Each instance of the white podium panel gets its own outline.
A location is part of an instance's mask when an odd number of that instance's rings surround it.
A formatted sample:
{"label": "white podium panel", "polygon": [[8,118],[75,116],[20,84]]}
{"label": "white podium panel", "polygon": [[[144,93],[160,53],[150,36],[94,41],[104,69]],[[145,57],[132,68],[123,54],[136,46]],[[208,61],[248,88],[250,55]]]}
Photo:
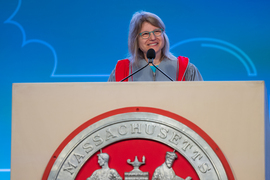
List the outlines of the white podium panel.
{"label": "white podium panel", "polygon": [[270,130],[266,93],[264,82],[260,81],[254,82],[149,82],[111,83],[73,83],[13,84],[12,121],[12,144],[11,167],[11,180],[22,179],[41,179],[47,164],[54,152],[64,139],[74,130],[86,121],[98,115],[114,109],[133,106],[152,107],[166,110],[184,117],[198,126],[210,136],[217,144],[221,149],[227,160],[233,172],[235,179],[243,180],[266,179],[270,179],[270,173],[265,169],[269,168],[270,157],[269,153],[270,149]]}

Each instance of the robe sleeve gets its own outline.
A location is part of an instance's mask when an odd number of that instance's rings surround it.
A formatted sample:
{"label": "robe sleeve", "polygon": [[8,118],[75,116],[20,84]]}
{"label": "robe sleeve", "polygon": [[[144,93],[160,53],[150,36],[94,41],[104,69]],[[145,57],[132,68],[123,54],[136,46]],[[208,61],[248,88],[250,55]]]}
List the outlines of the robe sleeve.
{"label": "robe sleeve", "polygon": [[115,70],[114,68],[110,75],[108,81],[109,82],[115,82],[116,81],[115,78]]}
{"label": "robe sleeve", "polygon": [[199,71],[195,65],[191,63],[189,63],[186,71],[184,77],[185,75],[185,80],[188,81],[203,81],[203,79]]}

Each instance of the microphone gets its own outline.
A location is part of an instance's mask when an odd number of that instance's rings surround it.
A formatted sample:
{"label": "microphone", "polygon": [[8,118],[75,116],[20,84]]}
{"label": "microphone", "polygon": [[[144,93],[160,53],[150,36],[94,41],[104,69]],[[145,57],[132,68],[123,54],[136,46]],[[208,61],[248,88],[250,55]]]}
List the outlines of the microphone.
{"label": "microphone", "polygon": [[151,48],[151,49],[148,50],[147,53],[148,65],[150,63],[164,75],[169,79],[172,81],[174,80],[170,77],[160,69],[156,66],[154,65],[153,60],[154,60],[156,55],[155,50]]}
{"label": "microphone", "polygon": [[148,50],[147,53],[147,58],[149,63],[153,64],[153,59],[155,59],[156,54],[154,48],[153,50],[152,48]]}

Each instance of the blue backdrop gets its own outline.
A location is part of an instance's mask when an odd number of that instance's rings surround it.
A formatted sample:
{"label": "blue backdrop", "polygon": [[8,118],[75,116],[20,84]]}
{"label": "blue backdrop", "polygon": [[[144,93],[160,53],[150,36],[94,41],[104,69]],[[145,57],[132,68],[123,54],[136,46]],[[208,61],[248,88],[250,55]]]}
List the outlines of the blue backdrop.
{"label": "blue backdrop", "polygon": [[12,83],[27,82],[82,82],[107,81],[109,75],[118,60],[127,57],[127,39],[129,22],[134,12],[141,10],[150,11],[161,17],[167,27],[166,31],[169,37],[172,51],[176,56],[180,55],[189,57],[194,64],[198,67],[205,81],[264,80],[268,89],[270,89],[270,35],[270,0],[245,0],[223,1],[206,0],[202,1],[162,0],[151,1],[103,0],[98,1],[82,0],[74,1],[64,0],[0,0],[0,136],[1,140],[0,157],[0,179],[6,180],[10,178],[11,125],[11,117]]}

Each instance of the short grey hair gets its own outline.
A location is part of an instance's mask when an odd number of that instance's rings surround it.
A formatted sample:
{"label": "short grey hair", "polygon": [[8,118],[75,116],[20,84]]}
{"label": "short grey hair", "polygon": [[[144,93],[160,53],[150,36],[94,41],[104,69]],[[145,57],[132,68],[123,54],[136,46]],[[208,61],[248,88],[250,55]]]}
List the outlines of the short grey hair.
{"label": "short grey hair", "polygon": [[145,22],[147,22],[154,26],[161,28],[164,32],[163,31],[164,42],[164,46],[161,52],[161,60],[165,57],[166,57],[171,60],[175,60],[177,59],[169,50],[170,48],[168,36],[166,34],[165,29],[165,25],[161,19],[156,15],[152,13],[143,11],[139,11],[139,12],[134,13],[132,18],[130,22],[128,38],[128,48],[130,56],[129,58],[132,62],[137,64],[139,58],[144,58],[143,52],[139,49],[138,41],[140,30],[141,32],[142,24]]}

